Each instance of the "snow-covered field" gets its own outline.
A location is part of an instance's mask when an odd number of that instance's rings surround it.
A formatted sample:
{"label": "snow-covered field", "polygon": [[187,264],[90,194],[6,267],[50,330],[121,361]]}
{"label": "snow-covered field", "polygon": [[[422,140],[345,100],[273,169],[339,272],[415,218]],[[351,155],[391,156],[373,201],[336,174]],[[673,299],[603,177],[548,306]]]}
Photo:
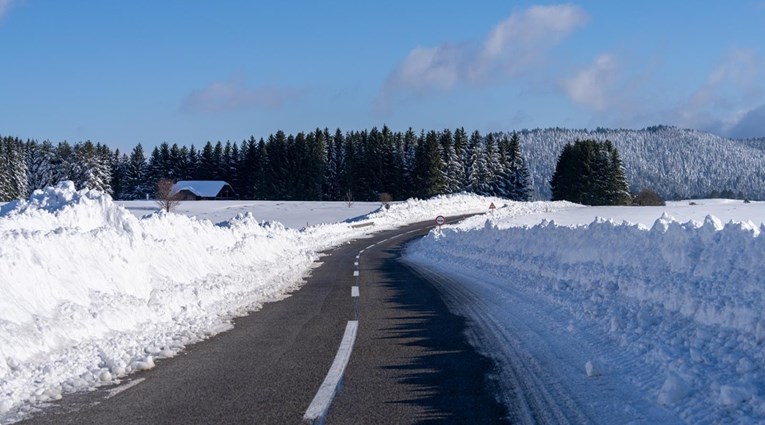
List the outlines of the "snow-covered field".
{"label": "snow-covered field", "polygon": [[[251,213],[261,221],[277,221],[288,228],[298,229],[324,223],[334,223],[359,218],[381,207],[379,202],[354,202],[350,207],[344,202],[273,201],[185,201],[180,203],[174,212],[199,219],[207,219],[214,223],[229,220],[239,214]],[[116,204],[124,207],[139,218],[159,210],[156,201],[146,201],[115,201]]]}
{"label": "snow-covered field", "polygon": [[665,207],[569,207],[550,212],[527,214],[520,204],[510,204],[490,216],[475,217],[427,236],[409,247],[406,258],[424,272],[446,276],[444,286],[452,307],[471,319],[471,340],[501,364],[500,380],[517,423],[633,423],[746,424],[765,423],[765,226],[765,203],[745,204],[741,201],[701,200],[671,203]]}
{"label": "snow-covered field", "polygon": [[[115,382],[132,372],[153,367],[156,360],[175,355],[187,345],[231,328],[231,319],[257,309],[265,302],[281,299],[297,287],[315,264],[321,251],[373,232],[445,215],[486,211],[489,203],[501,200],[468,195],[460,195],[392,204],[390,210],[377,210],[378,204],[356,204],[350,209],[344,203],[183,203],[181,211],[202,218],[196,219],[183,214],[158,213],[139,218],[157,207],[150,203],[128,203],[128,210],[96,191],[75,191],[72,183],[66,183],[35,193],[29,201],[13,202],[0,206],[0,423],[14,422],[64,394]],[[292,219],[291,229],[269,220]],[[351,226],[352,224],[374,223],[366,227]],[[301,215],[288,215],[298,209]]]}

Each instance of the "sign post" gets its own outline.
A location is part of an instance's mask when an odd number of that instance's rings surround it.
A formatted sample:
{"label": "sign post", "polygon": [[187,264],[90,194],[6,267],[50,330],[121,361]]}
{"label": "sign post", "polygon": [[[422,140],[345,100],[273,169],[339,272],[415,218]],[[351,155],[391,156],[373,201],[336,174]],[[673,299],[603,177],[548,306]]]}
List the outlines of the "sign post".
{"label": "sign post", "polygon": [[496,208],[496,207],[493,202],[491,202],[489,208],[491,213],[493,213]]}
{"label": "sign post", "polygon": [[442,225],[445,224],[445,218],[442,216],[440,215],[436,217],[435,221],[439,228],[439,232]]}

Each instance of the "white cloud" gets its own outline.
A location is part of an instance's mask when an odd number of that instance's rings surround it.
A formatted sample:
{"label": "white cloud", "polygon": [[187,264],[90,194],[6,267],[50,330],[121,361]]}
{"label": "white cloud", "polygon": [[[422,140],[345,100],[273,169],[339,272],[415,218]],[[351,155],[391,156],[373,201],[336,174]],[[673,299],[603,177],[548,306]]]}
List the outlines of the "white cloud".
{"label": "white cloud", "polygon": [[607,54],[603,54],[597,58],[591,66],[585,69],[581,70],[573,76],[563,81],[562,85],[569,98],[576,103],[595,109],[597,111],[603,111],[610,106],[613,102],[617,100],[612,91],[618,72],[618,65],[615,57]]}
{"label": "white cloud", "polygon": [[559,87],[572,102],[586,108],[592,112],[592,125],[603,126],[640,126],[660,124],[668,124],[709,131],[720,135],[740,138],[765,137],[765,60],[752,50],[734,49],[707,75],[702,84],[688,95],[671,98],[672,92],[656,92],[656,74],[641,64],[633,66],[621,64],[617,57],[611,54],[601,54],[587,67],[560,81]]}
{"label": "white cloud", "polygon": [[535,6],[518,13],[512,15],[492,29],[484,41],[480,52],[470,71],[471,80],[481,81],[496,71],[512,76],[522,74],[532,65],[539,62],[546,52],[567,37],[576,29],[583,26],[589,21],[589,17],[580,7],[571,5],[554,5],[552,6]]}
{"label": "white cloud", "polygon": [[287,103],[298,98],[303,94],[304,90],[266,85],[254,87],[249,87],[244,76],[233,76],[226,80],[214,82],[202,89],[195,90],[183,99],[180,108],[183,112],[196,113],[206,113],[227,112],[257,108],[273,110],[281,108]]}
{"label": "white cloud", "polygon": [[742,114],[737,115],[734,123],[728,125],[726,135],[736,138],[760,138],[765,137],[765,103]]}
{"label": "white cloud", "polygon": [[427,94],[432,91],[441,90],[448,90],[458,83],[460,76],[459,50],[449,45],[443,45],[435,48],[418,47],[412,50],[396,71],[394,82],[397,86],[410,88],[419,94]]}
{"label": "white cloud", "polygon": [[586,24],[590,19],[581,7],[571,5],[556,5],[552,6],[535,6],[515,13],[494,27],[480,43],[444,43],[435,47],[418,47],[409,52],[405,59],[390,73],[376,100],[376,107],[385,109],[394,98],[413,94],[421,96],[449,90],[460,84],[484,84],[519,77],[528,72],[543,59],[547,52],[578,28]]}
{"label": "white cloud", "polygon": [[733,137],[765,137],[765,124],[757,125],[756,118],[764,116],[760,108],[765,98],[765,86],[762,81],[765,76],[765,60],[752,50],[734,49],[728,55],[717,67],[710,72],[704,83],[676,108],[672,111],[676,125],[698,128]]}

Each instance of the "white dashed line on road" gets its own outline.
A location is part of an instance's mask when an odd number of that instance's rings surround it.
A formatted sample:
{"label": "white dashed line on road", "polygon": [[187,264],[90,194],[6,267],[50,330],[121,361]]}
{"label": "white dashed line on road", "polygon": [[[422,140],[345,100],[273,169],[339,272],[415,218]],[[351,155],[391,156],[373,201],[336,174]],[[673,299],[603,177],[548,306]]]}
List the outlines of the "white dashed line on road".
{"label": "white dashed line on road", "polygon": [[145,378],[138,378],[124,385],[115,388],[108,391],[106,398],[107,400],[145,381]]}
{"label": "white dashed line on road", "polygon": [[350,358],[351,352],[355,341],[358,328],[358,320],[348,321],[345,332],[335,358],[324,380],[310,405],[305,413],[303,418],[304,422],[312,424],[318,424],[323,423],[325,416],[336,393],[346,367]]}

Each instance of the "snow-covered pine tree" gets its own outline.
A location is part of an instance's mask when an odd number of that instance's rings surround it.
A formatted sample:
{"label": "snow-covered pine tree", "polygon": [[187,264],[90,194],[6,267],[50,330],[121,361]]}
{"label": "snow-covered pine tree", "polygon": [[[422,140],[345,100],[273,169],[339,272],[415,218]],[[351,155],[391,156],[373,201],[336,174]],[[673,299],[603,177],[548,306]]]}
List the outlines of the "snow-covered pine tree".
{"label": "snow-covered pine tree", "polygon": [[6,136],[0,140],[0,178],[0,200],[4,200],[21,199],[26,198],[28,192],[27,177],[27,170],[25,146],[20,139],[13,137]]}
{"label": "snow-covered pine tree", "polygon": [[530,174],[524,157],[520,148],[520,140],[517,133],[513,133],[508,145],[507,151],[508,162],[506,166],[507,170],[506,173],[510,176],[508,180],[511,185],[508,192],[507,197],[516,201],[531,201],[532,185]]}
{"label": "snow-covered pine tree", "polygon": [[128,165],[129,160],[126,154],[120,152],[117,148],[114,153],[110,164],[111,168],[111,177],[112,198],[121,200],[126,199],[126,181]]}
{"label": "snow-covered pine tree", "polygon": [[173,143],[169,150],[168,155],[168,177],[176,180],[180,180],[180,177],[183,173],[183,167],[185,159],[181,152],[181,148],[176,144],[178,143]]}
{"label": "snow-covered pine tree", "polygon": [[133,200],[145,198],[147,194],[152,192],[149,180],[148,169],[142,146],[139,142],[133,149],[128,160],[125,179],[125,199]]}
{"label": "snow-covered pine tree", "polygon": [[5,202],[13,199],[11,187],[11,167],[8,152],[7,154],[6,138],[2,137],[0,140],[0,201]]}
{"label": "snow-covered pine tree", "polygon": [[484,143],[483,145],[479,131],[475,131],[470,138],[467,151],[470,152],[468,178],[468,191],[481,195],[490,195],[491,190],[488,167]]}
{"label": "snow-covered pine tree", "polygon": [[468,136],[463,127],[454,130],[454,144],[455,158],[459,163],[461,169],[455,171],[455,178],[459,179],[459,183],[460,191],[467,191],[467,166],[466,153],[468,142]]}
{"label": "snow-covered pine tree", "polygon": [[485,180],[488,192],[484,195],[497,196],[501,196],[502,188],[501,177],[504,173],[504,165],[500,159],[498,144],[496,137],[493,133],[489,133],[486,137],[485,142],[486,175]]}
{"label": "snow-covered pine tree", "polygon": [[450,130],[446,129],[441,132],[440,139],[442,154],[442,161],[444,165],[442,172],[445,183],[445,193],[457,193],[463,190],[463,185],[464,177],[462,174],[464,170],[461,159],[456,152],[454,144],[454,139]]}
{"label": "snow-covered pine tree", "polygon": [[73,180],[74,172],[74,163],[76,162],[72,145],[65,141],[58,144],[55,150],[55,156],[53,164],[53,181],[58,182],[66,180]]}
{"label": "snow-covered pine tree", "polygon": [[28,190],[29,194],[37,189],[42,189],[56,184],[55,175],[55,160],[56,156],[55,147],[47,140],[40,143],[33,140],[27,143],[27,170]]}
{"label": "snow-covered pine tree", "polygon": [[497,185],[498,189],[497,196],[505,198],[511,198],[512,189],[515,185],[514,180],[515,177],[511,167],[512,165],[512,161],[510,147],[510,141],[507,136],[503,134],[499,134],[497,137],[498,141],[498,148],[500,161],[502,165],[502,171],[498,178]]}
{"label": "snow-covered pine tree", "polygon": [[449,158],[447,163],[445,176],[446,180],[446,193],[457,193],[464,190],[463,183],[465,179],[464,176],[464,168],[460,156],[457,154],[453,145],[449,145],[446,152],[446,156]]}
{"label": "snow-covered pine tree", "polygon": [[107,147],[106,152],[101,145],[95,146],[90,140],[82,143],[78,143],[74,148],[74,161],[72,165],[72,179],[78,189],[88,188],[97,190],[111,194],[111,170],[109,165],[110,157]]}

